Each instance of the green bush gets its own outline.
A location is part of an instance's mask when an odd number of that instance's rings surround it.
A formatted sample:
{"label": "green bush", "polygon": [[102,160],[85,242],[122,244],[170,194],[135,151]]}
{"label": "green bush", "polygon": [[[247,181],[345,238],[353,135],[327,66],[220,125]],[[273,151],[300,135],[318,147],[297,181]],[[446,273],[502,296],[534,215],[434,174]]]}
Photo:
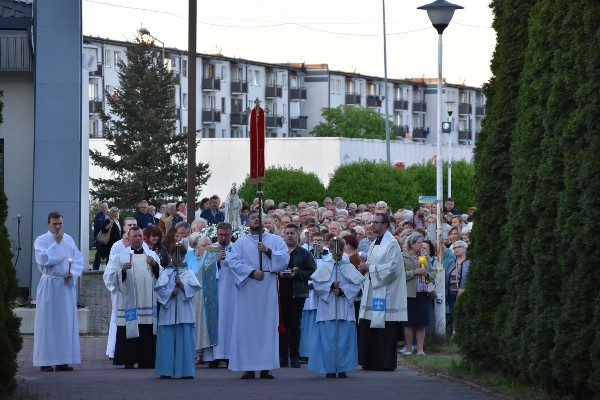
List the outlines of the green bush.
{"label": "green bush", "polygon": [[8,235],[5,225],[7,214],[7,205],[5,193],[0,191],[0,398],[7,398],[16,386],[15,377],[17,370],[17,366],[16,357],[22,346],[22,339],[19,331],[20,323],[20,319],[13,314],[12,305],[16,298],[18,293],[18,288],[15,269],[11,263],[12,257]]}
{"label": "green bush", "polygon": [[[339,196],[349,202],[363,203],[384,200],[393,211],[406,206],[418,206],[418,197],[424,195],[436,195],[436,167],[431,164],[416,164],[404,169],[399,169],[382,162],[363,160],[358,162],[341,165],[334,172],[327,191],[330,196]],[[452,190],[456,207],[465,213],[468,207],[474,206],[473,173],[473,165],[464,161],[453,162],[452,175]],[[444,174],[447,178],[447,166],[444,166]],[[444,190],[448,187],[444,183]]]}
{"label": "green bush", "polygon": [[[302,201],[308,201],[315,200],[319,202],[326,197],[325,187],[316,174],[299,169],[278,166],[265,169],[265,183],[261,186],[264,193],[263,199],[273,199],[276,205],[280,202],[284,201],[296,205]],[[256,196],[258,186],[252,183],[248,175],[239,188],[239,196],[250,204]]]}

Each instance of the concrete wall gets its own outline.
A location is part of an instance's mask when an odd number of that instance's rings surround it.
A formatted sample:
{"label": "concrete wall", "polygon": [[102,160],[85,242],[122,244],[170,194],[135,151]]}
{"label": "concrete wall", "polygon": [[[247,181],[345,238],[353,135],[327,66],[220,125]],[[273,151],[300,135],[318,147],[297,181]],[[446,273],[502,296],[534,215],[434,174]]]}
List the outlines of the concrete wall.
{"label": "concrete wall", "polygon": [[[385,140],[344,139],[336,138],[266,138],[265,155],[266,166],[291,166],[315,173],[327,187],[331,176],[337,166],[364,159],[384,161],[386,157]],[[216,194],[224,198],[232,183],[241,184],[249,173],[249,139],[202,139],[197,150],[196,160],[209,163],[212,174],[206,185],[198,195],[198,199]],[[390,148],[392,162],[402,161],[407,166],[429,160],[435,153],[436,149],[435,145],[408,143],[392,140]],[[472,147],[464,146],[455,146],[452,151],[454,160],[464,159],[470,161],[472,157]],[[105,151],[105,139],[90,139],[90,148]],[[90,177],[108,176],[107,172],[95,166],[90,166]]]}
{"label": "concrete wall", "polygon": [[[35,27],[35,127],[33,185],[33,230],[30,242],[47,231],[47,214],[55,210],[62,212],[65,218],[64,230],[80,245],[81,203],[81,145],[82,63],[81,0],[37,1],[34,15]],[[33,254],[31,260],[32,281],[31,285],[32,293],[36,293],[40,275]],[[83,240],[85,246],[88,240]]]}
{"label": "concrete wall", "polygon": [[[16,263],[17,276],[20,287],[28,287],[31,279],[30,262],[32,258],[32,220],[33,174],[33,156],[34,126],[33,119],[34,97],[34,72],[1,72],[0,77],[0,90],[4,91],[3,101],[4,105],[3,113],[4,123],[0,125],[0,136],[4,141],[4,190],[8,199],[8,215],[6,223],[11,242],[13,254],[12,264]],[[20,233],[18,223],[17,214],[21,214],[20,223]]]}

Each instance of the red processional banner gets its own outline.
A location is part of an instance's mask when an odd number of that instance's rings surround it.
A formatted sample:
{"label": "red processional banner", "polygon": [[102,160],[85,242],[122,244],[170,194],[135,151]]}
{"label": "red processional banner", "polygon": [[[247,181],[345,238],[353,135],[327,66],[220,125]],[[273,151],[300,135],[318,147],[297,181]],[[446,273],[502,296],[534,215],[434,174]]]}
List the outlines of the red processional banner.
{"label": "red processional banner", "polygon": [[250,177],[253,183],[260,183],[264,182],[265,166],[264,147],[265,149],[265,111],[257,104],[251,112],[249,124],[250,124]]}

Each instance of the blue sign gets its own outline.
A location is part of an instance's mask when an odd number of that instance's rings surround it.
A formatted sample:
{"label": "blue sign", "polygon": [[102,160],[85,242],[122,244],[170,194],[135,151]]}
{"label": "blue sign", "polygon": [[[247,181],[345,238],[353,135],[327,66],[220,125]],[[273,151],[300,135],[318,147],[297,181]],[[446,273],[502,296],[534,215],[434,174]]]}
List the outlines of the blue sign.
{"label": "blue sign", "polygon": [[386,309],[386,302],[385,298],[373,298],[372,309],[372,311],[385,311]]}
{"label": "blue sign", "polygon": [[419,204],[430,203],[434,203],[436,202],[437,198],[436,196],[419,196],[418,202]]}

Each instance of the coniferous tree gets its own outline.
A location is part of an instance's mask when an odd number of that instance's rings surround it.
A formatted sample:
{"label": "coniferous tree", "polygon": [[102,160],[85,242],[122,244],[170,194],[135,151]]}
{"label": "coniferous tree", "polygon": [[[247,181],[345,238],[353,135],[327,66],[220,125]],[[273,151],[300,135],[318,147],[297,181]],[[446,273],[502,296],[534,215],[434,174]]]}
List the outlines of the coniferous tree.
{"label": "coniferous tree", "polygon": [[7,214],[7,203],[5,193],[0,190],[0,398],[7,398],[16,386],[15,377],[17,370],[17,364],[16,357],[22,346],[22,340],[19,329],[20,325],[20,320],[14,313],[12,309],[12,304],[17,297],[18,291],[18,286],[16,276],[16,271],[11,262],[12,256],[10,249],[10,244],[7,230],[5,226]]}
{"label": "coniferous tree", "polygon": [[537,171],[541,161],[545,156],[540,146],[547,129],[545,118],[548,94],[550,90],[552,77],[552,53],[548,50],[555,44],[549,41],[547,21],[543,22],[548,15],[549,1],[538,1],[531,10],[531,17],[529,23],[529,41],[525,56],[526,60],[521,78],[521,88],[518,101],[519,111],[511,152],[513,170],[512,183],[508,192],[508,219],[502,230],[502,237],[506,240],[507,248],[503,262],[505,277],[509,286],[503,305],[508,312],[500,338],[500,343],[505,365],[513,375],[528,379],[528,368],[531,360],[528,333],[526,329],[533,308],[530,288],[534,273],[535,261],[532,249],[535,242],[535,229],[541,211],[533,207],[534,196],[539,187]]}
{"label": "coniferous tree", "polygon": [[551,357],[554,375],[561,387],[575,394],[576,398],[592,398],[590,390],[594,391],[595,397],[600,396],[600,300],[598,289],[600,282],[600,271],[597,266],[600,254],[595,238],[597,234],[597,221],[600,216],[600,180],[597,175],[600,170],[600,117],[598,113],[600,106],[600,55],[598,51],[600,44],[598,21],[600,17],[600,4],[593,1],[582,1],[571,7],[575,15],[571,18],[565,18],[564,32],[571,28],[572,39],[570,59],[573,65],[571,72],[573,79],[580,78],[581,82],[572,88],[575,92],[575,102],[568,126],[561,142],[565,151],[565,190],[559,204],[559,223],[563,227],[560,238],[564,253],[560,261],[561,267],[562,287],[560,292],[561,306],[555,331],[555,345]]}
{"label": "coniferous tree", "polygon": [[531,206],[537,212],[536,223],[532,224],[534,235],[530,250],[534,257],[533,278],[529,290],[531,306],[524,331],[524,339],[527,339],[529,352],[528,375],[533,383],[546,387],[552,387],[554,382],[549,352],[555,345],[555,336],[549,333],[555,330],[557,317],[560,313],[561,296],[558,283],[562,282],[562,273],[561,262],[567,253],[560,239],[566,226],[556,222],[561,196],[565,189],[564,162],[567,151],[563,146],[563,138],[571,132],[570,120],[575,109],[575,89],[580,83],[582,65],[577,60],[584,44],[579,29],[574,29],[581,17],[579,7],[571,7],[566,11],[561,0],[548,1],[543,14],[539,14],[532,24],[543,25],[547,42],[554,45],[541,50],[551,56],[552,60],[549,66],[552,74],[550,90],[546,93],[544,123],[542,127],[544,135],[540,144],[540,163],[537,173],[537,189]]}
{"label": "coniferous tree", "polygon": [[475,364],[492,369],[501,365],[502,351],[499,345],[499,333],[508,315],[508,311],[499,309],[508,290],[507,280],[510,276],[510,269],[500,263],[506,247],[506,237],[497,233],[505,223],[509,211],[506,202],[507,193],[512,181],[512,169],[510,154],[518,109],[516,100],[520,90],[520,81],[528,39],[529,13],[536,0],[495,0],[490,3],[495,16],[493,26],[497,33],[497,43],[491,65],[493,77],[484,87],[486,98],[486,117],[482,123],[482,132],[478,137],[475,149],[475,201],[477,206],[476,219],[471,236],[474,245],[468,250],[473,260],[470,268],[467,289],[457,304],[457,342],[469,361]]}
{"label": "coniferous tree", "polygon": [[[175,78],[165,65],[153,42],[139,31],[134,43],[127,48],[127,60],[118,64],[120,86],[112,93],[106,93],[105,97],[112,114],[101,113],[101,119],[104,125],[103,133],[107,141],[108,154],[103,154],[98,151],[89,151],[93,163],[112,173],[109,178],[91,179],[93,188],[90,192],[93,197],[102,200],[109,200],[119,208],[132,208],[143,198],[153,203],[186,197],[187,183],[186,177],[187,141],[186,136],[174,132],[175,112],[173,101],[175,94]],[[197,193],[210,175],[207,164],[199,163],[196,167]]]}

